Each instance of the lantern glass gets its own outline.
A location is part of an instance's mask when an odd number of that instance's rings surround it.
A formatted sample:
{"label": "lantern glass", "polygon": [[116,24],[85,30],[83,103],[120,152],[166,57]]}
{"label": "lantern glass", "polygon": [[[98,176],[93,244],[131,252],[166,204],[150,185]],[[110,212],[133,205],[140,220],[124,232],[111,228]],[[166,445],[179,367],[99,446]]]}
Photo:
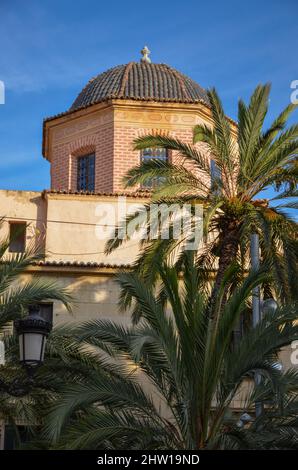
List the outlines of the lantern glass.
{"label": "lantern glass", "polygon": [[25,365],[29,367],[34,367],[42,364],[44,359],[45,345],[47,337],[52,328],[52,324],[42,318],[39,314],[39,306],[35,305],[29,306],[29,315],[21,319],[17,319],[14,323],[19,339],[20,361]]}
{"label": "lantern glass", "polygon": [[261,304],[262,313],[266,314],[271,313],[275,313],[276,309],[277,311],[278,306],[277,302],[272,298],[269,298],[262,301]]}
{"label": "lantern glass", "polygon": [[44,355],[46,339],[45,335],[41,333],[25,332],[19,335],[20,360],[23,363],[29,366],[36,366],[42,363],[44,359]]}

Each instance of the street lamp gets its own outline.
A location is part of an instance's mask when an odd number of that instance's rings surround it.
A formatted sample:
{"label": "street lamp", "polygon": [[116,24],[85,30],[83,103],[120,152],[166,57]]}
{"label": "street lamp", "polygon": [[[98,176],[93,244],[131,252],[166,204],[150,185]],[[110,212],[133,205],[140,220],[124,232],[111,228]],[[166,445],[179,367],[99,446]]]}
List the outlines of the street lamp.
{"label": "street lamp", "polygon": [[44,355],[46,340],[47,337],[52,328],[52,324],[42,318],[39,314],[40,309],[38,305],[33,305],[29,307],[29,315],[26,317],[15,321],[14,324],[16,330],[19,337],[19,342],[20,362],[27,367],[34,368],[42,364],[44,359]]}
{"label": "street lamp", "polygon": [[[264,314],[271,313],[275,313],[278,307],[277,303],[274,299],[270,298],[261,301],[260,290],[260,286],[256,286],[252,291],[252,302],[253,324],[254,329],[262,319]],[[259,239],[259,235],[256,233],[251,234],[250,243],[251,270],[251,271],[256,272],[260,266]],[[262,414],[263,408],[263,404],[260,402],[255,402],[255,409],[256,417],[258,417]],[[255,384],[258,385],[261,383],[261,377],[259,373],[255,373]],[[277,367],[282,367],[278,362]]]}
{"label": "street lamp", "polygon": [[248,424],[253,421],[253,420],[252,416],[245,412],[240,416],[239,420],[236,425],[238,426],[236,427],[242,428],[246,426]]}
{"label": "street lamp", "polygon": [[278,305],[276,301],[272,298],[268,298],[261,301],[260,300],[261,313],[264,314],[271,313],[275,313],[278,307]]}
{"label": "street lamp", "polygon": [[42,365],[44,358],[45,345],[48,335],[52,328],[52,323],[45,320],[39,315],[39,305],[33,305],[29,307],[29,315],[14,322],[14,326],[19,338],[19,345],[20,363],[26,368],[27,376],[26,380],[17,378],[9,383],[5,382],[0,378],[0,389],[13,396],[19,397],[26,396],[34,383],[33,374],[37,366]]}

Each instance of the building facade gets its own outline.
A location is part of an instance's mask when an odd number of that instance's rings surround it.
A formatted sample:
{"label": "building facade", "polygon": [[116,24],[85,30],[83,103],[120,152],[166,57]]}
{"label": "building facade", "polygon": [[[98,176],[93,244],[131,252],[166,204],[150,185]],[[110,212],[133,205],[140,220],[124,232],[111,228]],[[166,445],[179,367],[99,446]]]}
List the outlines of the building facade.
{"label": "building facade", "polygon": [[[117,305],[118,288],[113,278],[119,268],[130,266],[138,254],[138,243],[132,239],[108,256],[104,252],[105,243],[122,217],[118,208],[120,200],[125,202],[129,210],[147,202],[150,194],[150,186],[127,191],[123,186],[123,178],[129,169],[139,164],[143,158],[166,158],[173,162],[180,158],[174,153],[150,149],[140,152],[133,149],[134,140],[143,135],[159,133],[191,143],[194,125],[198,123],[212,124],[206,91],[191,79],[166,64],[153,64],[148,57],[148,52],[144,49],[141,61],[118,66],[104,72],[89,81],[67,112],[43,120],[43,156],[50,162],[51,188],[41,192],[0,190],[0,213],[4,220],[0,236],[11,236],[15,246],[11,247],[12,251],[22,251],[33,246],[44,254],[43,259],[31,267],[24,275],[24,279],[33,275],[54,279],[62,286],[68,288],[76,299],[73,316],[69,315],[61,304],[55,303],[53,307],[53,322],[80,320],[102,317],[116,318],[120,321],[126,321],[127,317],[119,313]],[[116,218],[102,222],[102,212],[106,209],[107,213],[116,214]],[[106,229],[106,237],[98,237],[99,228]],[[21,230],[22,234],[15,239],[13,233]],[[200,151],[207,152],[202,144]]]}
{"label": "building facade", "polygon": [[[0,215],[3,220],[0,230],[0,238],[10,237],[9,252],[22,252],[30,248],[43,254],[39,261],[31,265],[21,277],[21,283],[33,276],[56,281],[60,286],[68,289],[74,298],[73,315],[69,314],[61,303],[55,301],[47,310],[54,324],[62,322],[106,318],[120,322],[129,322],[129,315],[121,313],[118,308],[119,289],[114,277],[120,268],[129,268],[138,255],[138,241],[130,240],[109,255],[105,254],[105,244],[124,215],[147,202],[150,197],[150,185],[129,190],[123,187],[123,178],[129,169],[138,165],[143,159],[160,158],[176,162],[180,157],[175,152],[147,149],[141,152],[134,150],[134,140],[141,136],[158,133],[192,143],[193,127],[197,124],[213,125],[211,118],[207,94],[197,83],[168,65],[151,63],[145,47],[141,61],[117,66],[100,74],[89,81],[67,111],[44,120],[43,129],[43,156],[50,164],[51,188],[43,191],[0,190]],[[197,144],[199,149],[211,162],[211,158],[203,144]],[[282,359],[285,364],[289,364],[289,351],[285,351]],[[4,435],[0,424],[0,450],[4,443]],[[241,396],[233,405],[241,410]],[[123,214],[123,203],[126,208]]]}

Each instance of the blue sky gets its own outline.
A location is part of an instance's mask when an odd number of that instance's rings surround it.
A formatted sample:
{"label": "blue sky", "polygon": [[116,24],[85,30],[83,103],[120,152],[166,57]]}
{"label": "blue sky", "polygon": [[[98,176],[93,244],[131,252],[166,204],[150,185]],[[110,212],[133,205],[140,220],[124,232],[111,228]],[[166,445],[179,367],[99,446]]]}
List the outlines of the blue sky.
{"label": "blue sky", "polygon": [[[146,43],[152,52],[152,61],[167,63],[188,75],[206,88],[213,86],[217,88],[225,105],[226,113],[235,118],[238,97],[247,98],[257,83],[271,81],[272,85],[270,116],[272,118],[289,103],[291,91],[289,83],[298,78],[297,56],[298,50],[297,20],[298,16],[298,0],[229,1],[153,0],[146,2],[137,1],[53,0],[0,0],[0,41],[1,46],[0,63],[0,80],[4,81],[6,89],[6,103],[0,107],[0,189],[42,189],[50,187],[49,164],[41,157],[42,118],[67,110],[81,89],[91,77],[115,65],[139,60],[141,47]],[[297,121],[297,111],[292,120]]]}

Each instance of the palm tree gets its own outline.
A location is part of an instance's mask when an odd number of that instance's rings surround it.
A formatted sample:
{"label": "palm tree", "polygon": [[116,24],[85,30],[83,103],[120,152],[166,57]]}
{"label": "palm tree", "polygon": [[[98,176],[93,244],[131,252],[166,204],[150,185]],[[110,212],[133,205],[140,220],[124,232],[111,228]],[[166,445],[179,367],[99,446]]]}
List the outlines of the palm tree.
{"label": "palm tree", "polygon": [[[252,232],[259,233],[263,258],[272,269],[275,281],[276,294],[283,300],[297,296],[296,282],[297,276],[297,251],[296,224],[293,218],[284,211],[288,208],[297,208],[297,204],[288,198],[296,196],[297,172],[298,124],[286,128],[288,118],[296,106],[291,104],[278,116],[267,130],[263,130],[268,108],[270,85],[256,87],[248,105],[239,100],[237,127],[226,117],[220,100],[214,88],[208,92],[213,128],[203,124],[195,126],[193,143],[199,145],[189,145],[177,139],[162,135],[150,135],[138,138],[135,142],[135,150],[147,148],[164,148],[177,153],[179,158],[175,161],[149,160],[130,170],[124,180],[126,188],[144,184],[149,179],[158,179],[159,185],[152,188],[152,202],[157,203],[187,203],[193,205],[202,204],[204,208],[204,230],[207,240],[204,251],[199,254],[198,263],[209,270],[217,269],[214,293],[219,288],[227,267],[240,256],[242,261],[248,258],[249,237]],[[179,245],[177,240],[143,240],[144,250],[134,266],[143,273],[147,282],[154,277],[155,260],[162,256],[168,257]],[[141,210],[127,217],[119,228],[123,235],[123,225],[142,214],[144,218],[150,209],[150,203]],[[118,231],[116,237],[108,241],[106,248],[107,254],[118,247],[125,239],[118,236]],[[262,192],[272,186],[279,189],[279,194],[270,201],[262,198]],[[274,207],[271,202],[278,199],[285,201]],[[214,164],[210,165],[210,159],[207,155],[211,155]],[[180,248],[184,249],[180,239]]]}
{"label": "palm tree", "polygon": [[[268,313],[256,328],[249,328],[238,345],[231,349],[231,336],[239,318],[247,309],[252,288],[267,278],[266,269],[247,277],[228,299],[222,312],[220,307],[225,288],[221,286],[216,304],[216,314],[210,317],[208,303],[200,271],[195,264],[193,255],[187,252],[183,259],[180,271],[163,263],[159,264],[158,271],[161,281],[158,292],[147,284],[134,272],[119,274],[118,279],[124,297],[128,292],[132,300],[132,327],[106,320],[93,320],[67,330],[77,348],[92,353],[105,367],[87,375],[84,380],[74,380],[65,384],[45,421],[43,436],[53,448],[82,449],[197,449],[289,447],[297,447],[298,375],[297,370],[280,371],[276,365],[279,350],[298,337],[298,325],[292,321],[298,316],[296,306],[280,309],[276,314]],[[248,427],[239,428],[239,414],[246,410],[253,414],[252,405],[255,400],[266,401],[266,407],[261,417]],[[233,412],[235,402],[242,391],[242,399],[238,402],[243,411]],[[264,379],[258,386],[254,386],[254,376],[256,372]],[[274,429],[268,432],[273,421]],[[296,431],[290,438],[290,430]]]}
{"label": "palm tree", "polygon": [[[14,385],[17,381],[26,385],[28,378],[24,370],[18,363],[18,349],[17,338],[11,334],[12,321],[26,314],[29,305],[47,300],[57,300],[63,303],[70,312],[72,297],[66,289],[60,287],[57,283],[33,277],[26,281],[20,282],[20,278],[31,264],[40,259],[40,255],[30,252],[11,254],[7,254],[8,241],[4,240],[0,243],[0,331],[1,347],[5,343],[5,365],[0,365],[0,418],[4,419],[6,423],[12,423],[15,430],[15,435],[18,436],[16,422],[35,422],[34,417],[38,416],[37,405],[45,401],[49,384],[42,389],[35,384],[28,389],[28,394],[21,398],[15,396]],[[7,385],[1,390],[1,382]],[[7,388],[8,384],[12,386]]]}
{"label": "palm tree", "polygon": [[62,288],[55,282],[43,280],[34,276],[29,280],[25,282],[19,282],[21,276],[30,265],[40,259],[40,255],[32,252],[16,253],[7,254],[8,242],[4,241],[0,244],[0,331],[4,329],[12,321],[18,318],[24,314],[29,305],[47,300],[57,300],[62,302],[70,312],[72,297],[66,289]]}
{"label": "palm tree", "polygon": [[[0,408],[0,418],[5,420],[6,425],[11,428],[15,448],[30,447],[34,441],[34,448],[51,449],[50,442],[40,438],[40,430],[43,422],[43,418],[52,404],[59,400],[61,388],[67,383],[83,381],[96,371],[99,375],[104,369],[104,364],[83,348],[69,335],[68,324],[53,327],[46,344],[46,360],[42,367],[35,369],[34,380],[27,389],[25,394],[17,396],[1,391]],[[6,364],[1,367],[1,376],[7,382],[13,383],[17,379],[19,384],[25,384],[28,379],[26,371],[18,362],[19,354],[18,338],[14,335],[6,335],[4,339],[6,356]],[[20,437],[18,424],[25,426],[27,438],[29,442],[25,444]]]}
{"label": "palm tree", "polygon": [[39,255],[30,252],[13,254],[7,254],[8,242],[3,240],[0,246],[0,329],[1,349],[4,343],[7,347],[5,352],[6,364],[0,366],[0,391],[2,395],[0,410],[1,414],[5,414],[4,410],[6,406],[16,410],[16,405],[5,403],[5,399],[10,400],[10,393],[14,394],[13,388],[14,381],[18,378],[24,376],[24,385],[26,381],[26,374],[23,374],[16,357],[14,361],[10,362],[9,357],[9,345],[17,341],[15,337],[11,335],[12,325],[12,321],[25,315],[29,305],[47,300],[57,300],[61,302],[71,311],[71,307],[70,303],[72,298],[67,290],[61,287],[55,282],[47,281],[33,277],[25,282],[20,282],[20,277],[30,265],[40,259]]}

